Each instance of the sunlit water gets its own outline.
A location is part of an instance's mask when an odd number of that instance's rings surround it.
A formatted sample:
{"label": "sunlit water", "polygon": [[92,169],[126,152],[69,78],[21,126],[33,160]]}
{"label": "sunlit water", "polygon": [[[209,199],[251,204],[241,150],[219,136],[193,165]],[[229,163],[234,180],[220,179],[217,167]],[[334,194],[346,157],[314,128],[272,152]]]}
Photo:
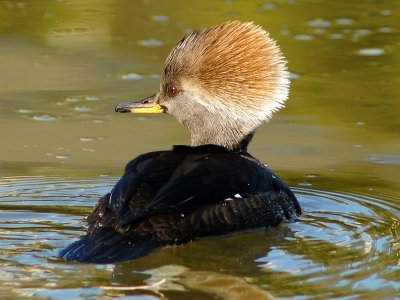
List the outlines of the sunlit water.
{"label": "sunlit water", "polygon": [[[185,299],[190,294],[205,293],[202,297],[211,299],[215,294],[223,297],[234,298],[236,293],[253,295],[255,299],[268,292],[275,296],[292,298],[300,294],[306,297],[337,297],[351,294],[355,297],[373,293],[377,298],[396,296],[400,290],[399,243],[400,227],[400,198],[388,195],[381,197],[298,188],[294,190],[303,207],[304,214],[294,222],[282,224],[270,230],[202,240],[186,245],[164,248],[147,257],[131,262],[120,263],[116,265],[91,265],[66,263],[57,258],[57,252],[85,231],[84,218],[100,196],[107,192],[118,179],[114,177],[81,180],[53,177],[14,177],[4,178],[0,186],[0,236],[2,252],[1,261],[0,291],[9,296],[68,297],[104,295],[131,295],[164,296]],[[112,287],[129,286],[131,291],[112,290]]]}
{"label": "sunlit water", "polygon": [[[125,296],[178,299],[268,299],[272,296],[285,299],[391,299],[400,297],[400,49],[399,1],[322,1],[316,0],[242,1],[182,1],[155,0],[135,1],[103,0],[87,1],[20,0],[0,2],[0,298],[85,299]],[[189,138],[185,129],[169,116],[116,115],[113,109],[117,103],[152,95],[158,87],[161,67],[171,47],[187,32],[225,21],[231,19],[252,20],[267,29],[277,41],[289,62],[291,92],[286,107],[258,129],[249,150],[291,186],[301,202],[304,212],[295,222],[282,224],[273,229],[200,240],[186,245],[161,249],[147,257],[114,265],[94,265],[67,263],[57,258],[57,252],[85,232],[85,219],[98,198],[110,190],[128,161],[143,152],[170,149],[172,144],[188,144]]]}

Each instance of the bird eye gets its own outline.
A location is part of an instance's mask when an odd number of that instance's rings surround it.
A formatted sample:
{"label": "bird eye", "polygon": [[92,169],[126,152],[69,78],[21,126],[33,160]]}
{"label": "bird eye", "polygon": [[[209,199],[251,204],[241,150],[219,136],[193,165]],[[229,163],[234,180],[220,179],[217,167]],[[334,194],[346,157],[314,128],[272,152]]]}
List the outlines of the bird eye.
{"label": "bird eye", "polygon": [[167,93],[169,97],[175,97],[179,92],[179,90],[176,84],[172,83],[168,85],[167,89]]}

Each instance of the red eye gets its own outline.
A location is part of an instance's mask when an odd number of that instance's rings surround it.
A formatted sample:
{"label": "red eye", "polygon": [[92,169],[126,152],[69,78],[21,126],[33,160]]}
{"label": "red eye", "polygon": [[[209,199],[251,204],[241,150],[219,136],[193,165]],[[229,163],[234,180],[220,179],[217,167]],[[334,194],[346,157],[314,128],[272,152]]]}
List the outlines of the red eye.
{"label": "red eye", "polygon": [[179,90],[176,84],[172,83],[168,85],[167,92],[169,97],[174,97],[178,94]]}

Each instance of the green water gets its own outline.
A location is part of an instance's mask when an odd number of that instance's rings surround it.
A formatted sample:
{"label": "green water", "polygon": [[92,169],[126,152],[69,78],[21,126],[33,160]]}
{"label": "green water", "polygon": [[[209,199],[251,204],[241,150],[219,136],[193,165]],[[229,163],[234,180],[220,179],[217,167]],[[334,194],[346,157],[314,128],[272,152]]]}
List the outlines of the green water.
{"label": "green water", "polygon": [[[32,296],[37,299],[103,299],[107,297],[122,297],[134,299],[269,299],[273,297],[287,299],[392,299],[400,296],[400,25],[400,2],[396,1],[194,1],[117,1],[107,0],[85,1],[36,1],[0,1],[0,298],[11,299]],[[187,245],[162,249],[145,258],[115,265],[91,265],[67,263],[57,259],[57,252],[85,231],[85,217],[101,195],[110,190],[128,161],[142,152],[171,148],[172,144],[188,144],[189,137],[185,129],[170,116],[147,116],[114,114],[114,107],[118,102],[150,95],[158,88],[159,74],[169,49],[187,32],[222,22],[230,19],[251,20],[267,29],[278,42],[289,62],[292,82],[290,98],[285,108],[259,129],[250,147],[250,152],[267,164],[293,188],[303,206],[304,214],[297,222],[283,224],[271,230],[198,241]],[[116,286],[130,287],[132,290],[117,290]]]}

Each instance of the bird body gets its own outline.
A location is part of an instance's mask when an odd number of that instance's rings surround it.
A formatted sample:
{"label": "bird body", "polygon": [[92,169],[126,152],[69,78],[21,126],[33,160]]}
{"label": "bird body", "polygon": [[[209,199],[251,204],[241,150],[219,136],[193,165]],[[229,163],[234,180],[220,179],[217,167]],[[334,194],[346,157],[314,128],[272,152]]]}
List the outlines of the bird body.
{"label": "bird body", "polygon": [[143,100],[119,104],[116,108],[116,112],[167,113],[175,117],[190,130],[192,146],[175,146],[172,150],[152,152],[141,155],[127,164],[124,174],[109,194],[100,199],[89,218],[89,228],[85,236],[61,251],[60,255],[67,260],[83,262],[106,263],[132,259],[146,255],[162,246],[186,243],[200,237],[225,234],[230,232],[277,225],[283,220],[301,213],[301,208],[294,194],[271,170],[248,153],[247,147],[258,125],[269,118],[272,112],[282,106],[287,97],[288,81],[284,59],[275,43],[264,30],[254,24],[232,21],[188,35],[175,46],[166,60],[159,91],[152,96]]}

